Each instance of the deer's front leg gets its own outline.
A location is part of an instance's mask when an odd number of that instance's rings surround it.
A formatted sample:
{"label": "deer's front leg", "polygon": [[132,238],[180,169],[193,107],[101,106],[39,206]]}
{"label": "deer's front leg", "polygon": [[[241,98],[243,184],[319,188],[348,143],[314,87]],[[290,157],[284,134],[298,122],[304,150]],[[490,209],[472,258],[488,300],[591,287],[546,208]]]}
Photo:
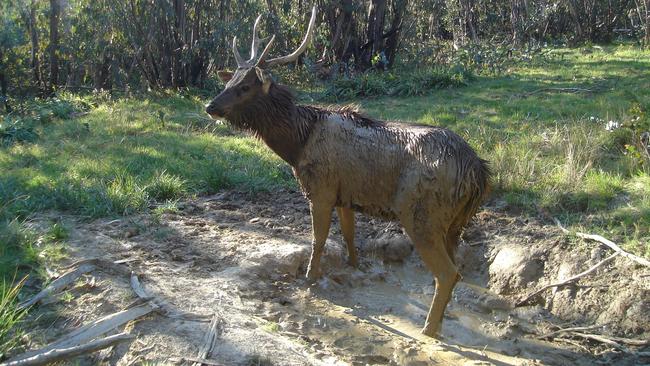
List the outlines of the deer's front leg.
{"label": "deer's front leg", "polygon": [[332,210],[334,208],[330,205],[324,204],[317,202],[311,202],[310,205],[312,221],[313,240],[312,243],[312,251],[307,272],[307,279],[314,280],[321,276],[320,260],[329,231],[330,227]]}

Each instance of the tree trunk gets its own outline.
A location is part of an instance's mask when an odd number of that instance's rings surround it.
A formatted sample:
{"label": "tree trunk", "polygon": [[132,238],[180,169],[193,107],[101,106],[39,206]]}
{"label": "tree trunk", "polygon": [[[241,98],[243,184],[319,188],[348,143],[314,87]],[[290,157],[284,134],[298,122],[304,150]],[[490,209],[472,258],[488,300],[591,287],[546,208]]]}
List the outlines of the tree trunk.
{"label": "tree trunk", "polygon": [[172,78],[171,82],[174,87],[181,87],[187,85],[186,65],[183,59],[183,54],[186,50],[186,16],[185,1],[181,0],[174,0],[174,27],[173,36],[174,42],[172,58]]}
{"label": "tree trunk", "polygon": [[49,21],[50,31],[49,58],[50,56],[50,74],[49,89],[50,93],[53,93],[58,83],[59,73],[59,62],[58,58],[59,38],[60,5],[58,0],[50,0],[50,17]]}
{"label": "tree trunk", "polygon": [[512,29],[512,41],[515,46],[520,46],[525,37],[525,24],[527,17],[527,12],[525,3],[521,0],[511,0],[511,12],[510,17]]}
{"label": "tree trunk", "polygon": [[[4,105],[6,113],[10,113],[11,112],[11,108],[9,104],[8,97],[8,93],[7,89],[8,89],[6,77],[4,72],[5,68],[0,63],[0,101],[2,101]],[[0,62],[3,58],[2,49],[0,49]]]}
{"label": "tree trunk", "polygon": [[[353,12],[354,6],[351,0],[342,0],[339,4],[333,5],[329,13],[328,18],[332,36],[330,44],[331,44],[332,62],[335,63],[349,63],[352,53],[349,49],[350,39],[355,36],[352,33],[354,29],[354,23]],[[323,58],[326,56],[324,53]]]}
{"label": "tree trunk", "polygon": [[35,0],[32,0],[30,6],[29,23],[28,21],[29,26],[31,46],[30,65],[32,69],[33,80],[34,84],[37,88],[41,88],[41,73],[39,56],[40,54],[39,43],[38,30],[36,22],[36,7]]}
{"label": "tree trunk", "polygon": [[[649,47],[650,45],[650,0],[643,0],[643,4],[645,8],[645,43],[645,47]],[[640,14],[638,15],[642,16],[644,15]]]}
{"label": "tree trunk", "polygon": [[578,16],[578,11],[576,3],[574,1],[576,0],[567,0],[568,9],[572,19],[576,28],[576,35],[578,39],[578,40],[582,40],[584,36],[583,30],[581,25],[581,21],[579,15]]}
{"label": "tree trunk", "polygon": [[368,16],[367,27],[367,37],[368,41],[364,55],[364,62],[368,67],[372,66],[372,62],[374,57],[383,51],[383,34],[386,5],[386,0],[371,0]]}
{"label": "tree trunk", "polygon": [[395,0],[393,3],[393,18],[391,24],[391,29],[387,32],[386,49],[385,51],[388,62],[388,67],[392,67],[394,63],[400,39],[403,18],[407,5],[407,0]]}

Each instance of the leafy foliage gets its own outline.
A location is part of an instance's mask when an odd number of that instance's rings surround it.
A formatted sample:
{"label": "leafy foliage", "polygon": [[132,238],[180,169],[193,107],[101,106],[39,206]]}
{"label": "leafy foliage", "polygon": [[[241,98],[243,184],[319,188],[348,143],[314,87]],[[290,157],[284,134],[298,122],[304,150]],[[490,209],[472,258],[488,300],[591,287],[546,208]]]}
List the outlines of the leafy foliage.
{"label": "leafy foliage", "polygon": [[370,72],[364,73],[354,78],[343,78],[332,81],[324,93],[324,99],[336,101],[382,96],[413,96],[426,95],[433,90],[466,85],[468,81],[473,79],[472,73],[461,67],[449,69],[435,68],[426,70],[400,74],[377,72]]}

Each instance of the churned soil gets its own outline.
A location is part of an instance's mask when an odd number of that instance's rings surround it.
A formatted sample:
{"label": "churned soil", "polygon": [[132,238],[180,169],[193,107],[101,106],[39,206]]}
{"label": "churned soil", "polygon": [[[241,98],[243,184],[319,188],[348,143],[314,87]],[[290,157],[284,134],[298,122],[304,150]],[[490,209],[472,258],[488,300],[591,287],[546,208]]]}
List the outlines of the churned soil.
{"label": "churned soil", "polygon": [[[434,283],[399,225],[357,215],[356,239],[361,261],[358,270],[348,266],[343,242],[335,217],[323,261],[324,278],[313,285],[303,279],[310,252],[311,224],[307,202],[299,192],[286,190],[254,195],[233,191],[179,202],[175,211],[92,221],[52,213],[34,219],[34,226],[55,218],[70,228],[65,265],[88,257],[123,261],[118,265],[137,274],[144,288],[158,299],[193,317],[170,317],[155,312],[126,325],[136,340],[78,359],[81,364],[101,363],[127,365],[151,361],[178,365],[183,357],[196,357],[213,317],[218,319],[217,343],[207,358],[222,365],[433,365],[539,365],[641,364],[650,362],[650,346],[641,344],[650,338],[650,270],[620,256],[571,285],[548,289],[521,306],[514,305],[539,287],[578,274],[612,253],[596,242],[583,242],[565,235],[549,221],[512,214],[503,202],[493,201],[481,210],[466,231],[456,257],[462,276],[446,312],[440,341],[420,335],[434,291]],[[88,322],[127,307],[137,299],[124,272],[98,269],[81,280],[64,295],[51,298],[33,313],[40,319],[26,337],[30,349],[45,344]],[[590,327],[576,332],[556,332],[572,327]],[[50,267],[52,277],[62,271]],[[595,339],[602,336],[614,344]]]}

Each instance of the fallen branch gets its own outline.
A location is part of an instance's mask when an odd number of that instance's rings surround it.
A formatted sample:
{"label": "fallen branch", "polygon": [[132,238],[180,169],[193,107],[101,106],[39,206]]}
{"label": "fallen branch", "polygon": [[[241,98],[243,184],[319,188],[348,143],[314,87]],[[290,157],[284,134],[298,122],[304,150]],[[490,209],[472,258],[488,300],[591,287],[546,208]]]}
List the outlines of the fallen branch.
{"label": "fallen branch", "polygon": [[193,357],[174,357],[169,360],[175,363],[179,363],[185,361],[190,362],[194,362],[200,364],[214,366],[224,366],[223,364],[218,362],[214,360],[197,358]]}
{"label": "fallen branch", "polygon": [[555,337],[557,335],[564,333],[568,333],[576,331],[584,331],[596,329],[601,328],[610,324],[611,323],[606,323],[604,324],[597,325],[578,327],[573,327],[560,329],[543,335],[537,336],[538,339],[551,338]]}
{"label": "fallen branch", "polygon": [[621,350],[627,353],[633,353],[626,347],[613,340],[606,337],[600,335],[584,333],[576,332],[572,332],[572,335],[600,342],[601,343],[606,344]]}
{"label": "fallen branch", "polygon": [[547,289],[555,287],[563,286],[573,282],[593,272],[600,267],[609,262],[621,253],[617,252],[615,253],[586,270],[576,275],[562,281],[543,286],[543,287],[532,293],[522,300],[518,302],[515,306],[517,307],[526,304],[529,300]]}
{"label": "fallen branch", "polygon": [[[605,245],[629,259],[650,268],[650,261],[627,252],[622,249],[617,245],[613,242],[599,235],[589,234],[578,232],[574,234],[580,238],[597,241]],[[568,234],[572,233],[570,231],[563,227],[559,220],[555,218],[553,219],[557,225],[564,233]]]}
{"label": "fallen branch", "polygon": [[155,310],[151,305],[147,304],[135,307],[109,315],[83,326],[67,335],[62,339],[46,346],[38,350],[29,351],[14,357],[10,361],[17,361],[29,358],[37,354],[45,353],[57,349],[61,349],[75,347],[87,342],[122,325],[145,315]]}
{"label": "fallen branch", "polygon": [[[609,345],[615,348],[631,354],[639,355],[641,353],[632,351],[623,345],[622,344],[626,344],[634,346],[645,346],[650,345],[650,340],[644,340],[632,339],[616,337],[610,337],[602,335],[597,334],[585,333],[581,331],[576,330],[568,332],[573,336],[596,341],[605,344]],[[590,327],[583,327],[585,331]],[[573,328],[578,329],[579,327]]]}
{"label": "fallen branch", "polygon": [[[209,330],[205,335],[202,346],[197,355],[197,359],[202,360],[207,359],[214,347],[218,336],[218,332],[220,320],[218,316],[215,314],[212,319]],[[204,362],[195,361],[194,366],[200,366]]]}
{"label": "fallen branch", "polygon": [[21,310],[31,306],[41,301],[47,297],[63,290],[73,283],[84,274],[91,272],[97,267],[92,263],[83,263],[73,270],[72,269],[53,281],[44,289],[30,299],[18,305],[18,309]]}
{"label": "fallen branch", "polygon": [[593,91],[594,90],[584,88],[572,87],[567,87],[563,88],[559,87],[552,88],[554,87],[550,87],[548,88],[543,88],[522,94],[523,97],[527,97],[538,93],[550,91],[553,92],[576,93],[592,93]]}
{"label": "fallen branch", "polygon": [[36,354],[28,358],[26,358],[1,364],[3,366],[27,366],[42,365],[65,359],[68,359],[75,356],[87,354],[102,349],[110,347],[118,343],[133,339],[133,335],[126,333],[121,333],[104,338],[95,340],[80,346],[74,346],[67,348],[58,348]]}
{"label": "fallen branch", "polygon": [[635,346],[645,346],[650,345],[650,340],[644,340],[634,339],[615,337],[610,337],[608,338],[618,342],[627,344]]}
{"label": "fallen branch", "polygon": [[205,322],[211,316],[198,314],[182,312],[177,310],[171,305],[163,300],[162,300],[147,292],[141,284],[137,275],[133,272],[131,273],[130,282],[131,286],[139,299],[145,301],[153,307],[155,311],[166,317],[194,321]]}

